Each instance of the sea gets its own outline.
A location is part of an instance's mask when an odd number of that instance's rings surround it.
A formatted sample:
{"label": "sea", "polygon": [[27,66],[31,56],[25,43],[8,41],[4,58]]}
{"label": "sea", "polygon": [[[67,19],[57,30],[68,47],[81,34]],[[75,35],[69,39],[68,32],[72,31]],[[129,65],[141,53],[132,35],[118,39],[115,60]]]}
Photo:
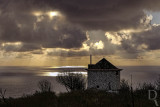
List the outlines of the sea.
{"label": "sea", "polygon": [[[6,92],[5,97],[8,98],[10,97],[15,98],[23,96],[30,95],[36,92],[36,91],[40,91],[38,87],[38,82],[42,80],[47,80],[51,82],[52,86],[52,91],[54,91],[56,93],[60,93],[67,92],[64,86],[60,84],[56,81],[56,76],[61,73],[65,72],[82,73],[87,79],[87,74],[86,67],[78,66],[72,66],[52,67],[36,67],[8,66],[0,66],[0,88],[3,90],[7,89],[6,90]],[[139,86],[137,85],[144,83],[144,82],[149,83],[153,83],[153,85],[158,78],[160,74],[160,66],[119,66],[118,68],[122,69],[120,78],[123,79],[127,80],[129,83],[130,84],[131,80],[131,76],[132,74],[132,79],[133,87],[135,88]]]}

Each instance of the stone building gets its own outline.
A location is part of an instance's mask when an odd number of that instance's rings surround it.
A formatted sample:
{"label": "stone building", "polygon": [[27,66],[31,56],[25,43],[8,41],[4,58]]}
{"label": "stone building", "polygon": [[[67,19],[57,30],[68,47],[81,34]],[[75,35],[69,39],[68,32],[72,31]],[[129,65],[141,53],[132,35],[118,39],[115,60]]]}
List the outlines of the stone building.
{"label": "stone building", "polygon": [[93,89],[106,90],[113,90],[115,91],[119,89],[120,85],[120,71],[123,69],[119,69],[104,58],[102,59],[98,62],[95,64],[91,64],[91,62],[88,66],[88,69],[86,69],[88,72],[88,87],[86,88],[91,89],[89,88]]}

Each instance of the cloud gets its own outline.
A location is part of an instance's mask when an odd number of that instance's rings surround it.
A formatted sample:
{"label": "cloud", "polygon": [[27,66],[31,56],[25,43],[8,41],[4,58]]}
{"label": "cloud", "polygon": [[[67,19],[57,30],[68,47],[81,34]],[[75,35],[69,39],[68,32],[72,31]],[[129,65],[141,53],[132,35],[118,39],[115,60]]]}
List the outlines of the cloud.
{"label": "cloud", "polygon": [[124,39],[121,41],[122,47],[126,50],[131,53],[133,52],[144,51],[159,50],[160,48],[159,42],[160,40],[160,28],[159,24],[158,26],[154,26],[154,24],[151,28],[151,29],[141,32],[133,33],[130,34],[131,38],[127,40],[125,39]]}
{"label": "cloud", "polygon": [[117,48],[118,49],[116,53],[121,56],[125,58],[137,58],[142,56],[147,52],[151,52],[156,50],[160,50],[160,44],[159,46],[160,36],[160,25],[152,25],[148,28],[150,29],[144,29],[143,31],[137,32],[138,31],[132,32],[133,31],[129,32],[122,31],[118,32],[108,32],[106,33],[106,37],[110,40],[111,44],[115,44]]}
{"label": "cloud", "polygon": [[77,50],[78,49],[52,49],[47,52],[47,55],[50,56],[64,56],[68,57],[77,56],[87,56],[91,54],[94,55],[109,55],[113,54],[117,51],[118,47],[118,46],[113,44],[106,38],[105,33],[106,32],[102,31],[98,30],[100,31],[88,31],[87,34],[87,40],[83,43],[83,47]]}
{"label": "cloud", "polygon": [[[147,50],[155,50],[160,48],[158,44],[159,36],[159,26],[155,26],[151,25],[152,16],[147,16],[145,11],[160,11],[160,0],[143,0],[138,1],[134,0],[103,0],[99,1],[95,0],[68,0],[70,1],[62,0],[0,0],[0,34],[1,50],[8,52],[22,52],[33,51],[32,54],[43,54],[42,49],[54,48],[52,52],[48,52],[47,55],[74,56],[85,56],[90,54],[97,55],[108,55],[115,54],[118,52],[122,53],[128,57],[137,57],[138,54]],[[82,50],[84,42],[89,48]],[[20,42],[20,45],[15,45],[16,42]],[[129,32],[121,32],[128,30],[133,30]],[[110,37],[105,35],[107,31]],[[56,51],[56,48],[61,49]],[[86,31],[89,33],[86,35]],[[130,55],[133,53],[135,55]]]}
{"label": "cloud", "polygon": [[[7,1],[0,1],[2,3],[0,7],[1,14],[0,15],[0,41],[4,43],[9,42],[21,42],[30,45],[35,45],[40,46],[46,48],[69,48],[67,49],[74,48],[79,48],[81,47],[83,42],[87,39],[86,36],[85,30],[84,30],[79,27],[67,22],[63,17],[63,16],[50,14],[54,12],[49,12],[52,10],[47,6],[47,4],[45,8],[38,6],[35,5],[37,4],[32,4],[36,1],[30,1],[30,0],[27,2],[23,0],[15,0],[14,2],[10,0],[5,0]],[[39,10],[42,14],[38,16],[34,15],[33,12],[38,12]],[[30,47],[32,46],[27,46]]]}
{"label": "cloud", "polygon": [[156,26],[153,25],[151,29],[143,32],[138,33],[134,33],[132,37],[133,37],[133,43],[137,45],[143,45],[144,47],[145,48],[149,50],[156,50],[160,49],[159,40],[160,42],[160,25]]}
{"label": "cloud", "polygon": [[88,30],[98,30],[117,31],[123,29],[133,29],[142,27],[144,26],[139,23],[141,19],[142,19],[147,16],[146,15],[144,10],[151,11],[159,11],[160,7],[159,9],[160,1],[158,0],[154,0],[154,2],[151,0],[143,0],[137,1],[133,0],[127,1],[129,0],[103,0],[99,1],[95,0],[87,0],[83,1],[79,0],[69,0],[71,1],[61,0],[59,3],[58,0],[55,0],[53,6],[54,7],[63,13],[66,17],[71,23],[75,23],[79,25]]}
{"label": "cloud", "polygon": [[14,42],[16,43],[3,43],[0,45],[0,49],[5,51],[6,52],[24,52],[36,50],[41,49],[41,47],[36,44],[27,44],[19,42]]}
{"label": "cloud", "polygon": [[34,51],[30,52],[33,54],[43,54],[45,53],[41,50],[36,50]]}

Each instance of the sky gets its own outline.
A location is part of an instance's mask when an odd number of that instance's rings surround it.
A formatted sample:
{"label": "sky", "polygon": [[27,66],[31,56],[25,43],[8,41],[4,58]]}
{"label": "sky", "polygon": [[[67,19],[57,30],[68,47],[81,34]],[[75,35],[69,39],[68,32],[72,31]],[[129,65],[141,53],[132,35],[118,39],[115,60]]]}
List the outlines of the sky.
{"label": "sky", "polygon": [[117,66],[159,66],[160,64],[160,20],[160,0],[84,0],[86,1],[80,0],[0,0],[0,66],[87,66],[89,63],[89,55],[91,54],[93,59],[93,63],[95,63],[99,60],[104,57]]}

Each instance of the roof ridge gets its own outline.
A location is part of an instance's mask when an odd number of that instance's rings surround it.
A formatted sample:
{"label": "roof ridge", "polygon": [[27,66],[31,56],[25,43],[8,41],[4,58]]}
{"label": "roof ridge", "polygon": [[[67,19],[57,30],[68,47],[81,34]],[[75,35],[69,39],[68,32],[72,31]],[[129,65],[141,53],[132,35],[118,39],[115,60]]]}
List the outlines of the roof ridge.
{"label": "roof ridge", "polygon": [[106,61],[110,63],[106,58],[102,58],[101,60],[96,63],[97,64],[102,61],[104,61],[102,60]]}
{"label": "roof ridge", "polygon": [[114,69],[119,69],[115,66],[110,62],[106,59],[104,58],[103,57],[100,61],[95,64],[95,65],[107,68]]}

